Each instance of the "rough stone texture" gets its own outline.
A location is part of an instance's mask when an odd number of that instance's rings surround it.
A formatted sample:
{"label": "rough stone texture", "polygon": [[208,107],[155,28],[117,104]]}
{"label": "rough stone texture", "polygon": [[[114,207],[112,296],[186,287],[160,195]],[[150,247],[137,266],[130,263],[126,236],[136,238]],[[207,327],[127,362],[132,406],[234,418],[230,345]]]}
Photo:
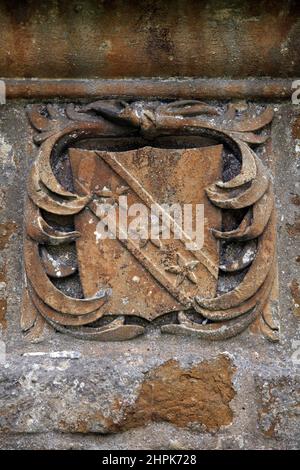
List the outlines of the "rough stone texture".
{"label": "rough stone texture", "polygon": [[[164,335],[150,326],[145,335],[126,342],[102,343],[81,341],[58,333],[46,336],[45,341],[36,345],[25,341],[19,324],[23,279],[22,253],[25,182],[29,167],[37,152],[26,116],[26,102],[12,102],[0,106],[0,337],[6,348],[6,360],[0,342],[0,449],[12,449],[292,449],[299,448],[300,440],[299,412],[300,406],[300,294],[299,290],[300,246],[300,107],[288,102],[274,103],[275,117],[272,125],[273,155],[269,163],[273,170],[277,212],[279,300],[280,343],[271,343],[260,336],[254,327],[232,340],[211,343],[192,337]],[[178,0],[171,2],[145,0],[140,2],[79,0],[66,2],[0,1],[0,76],[13,78],[35,76],[52,78],[181,77],[296,77],[300,70],[299,39],[299,2],[205,0],[201,2]],[[49,352],[70,351],[74,358],[50,358]],[[36,352],[45,353],[40,357],[27,355]]]}
{"label": "rough stone texture", "polygon": [[194,365],[190,368],[182,368],[178,362],[172,360],[143,373],[140,367],[128,369],[128,364],[122,364],[122,369],[112,371],[109,364],[99,372],[96,360],[81,364],[76,361],[51,363],[47,360],[41,363],[25,361],[22,368],[7,367],[1,376],[0,397],[1,408],[0,419],[2,433],[36,433],[54,431],[68,433],[100,433],[104,434],[118,432],[143,426],[152,422],[168,422],[180,427],[207,429],[211,431],[231,423],[233,416],[230,403],[235,394],[231,381],[233,371],[231,361],[224,356],[219,356],[214,360]]}
{"label": "rough stone texture", "polygon": [[[0,221],[1,232],[0,253],[0,315],[7,352],[7,363],[0,366],[0,398],[1,448],[114,448],[121,449],[132,448],[160,449],[197,448],[299,448],[299,363],[297,359],[297,345],[300,341],[299,320],[294,314],[297,303],[295,286],[299,281],[299,236],[290,232],[289,227],[294,226],[299,209],[299,136],[291,133],[300,108],[287,103],[275,106],[276,115],[272,128],[277,209],[278,257],[280,289],[280,311],[281,341],[276,344],[269,343],[253,331],[247,331],[232,340],[215,343],[210,343],[193,338],[163,335],[151,327],[145,336],[123,343],[91,343],[73,339],[57,333],[38,345],[28,344],[22,336],[19,324],[22,275],[23,200],[26,174],[36,151],[31,139],[32,131],[28,128],[24,103],[12,103],[0,107],[1,202]],[[58,351],[75,351],[81,354],[81,359],[52,359],[48,357],[24,357],[23,353]]]}
{"label": "rough stone texture", "polygon": [[[299,213],[299,135],[293,126],[300,113],[300,108],[289,103],[275,104],[276,114],[272,128],[273,145],[277,210],[278,258],[280,289],[280,314],[281,338],[278,344],[271,344],[253,331],[247,331],[232,340],[215,343],[210,343],[194,338],[161,335],[157,329],[150,329],[145,336],[123,343],[91,343],[73,339],[57,333],[38,345],[28,343],[22,336],[19,324],[22,274],[23,201],[26,175],[31,161],[36,153],[25,113],[25,103],[11,103],[0,107],[0,228],[0,315],[7,352],[6,365],[0,364],[0,420],[2,448],[67,448],[166,449],[299,448],[299,356],[297,350],[300,340],[299,320],[295,314],[298,307],[296,286],[299,281],[299,234],[290,231]],[[24,357],[23,353],[58,351],[75,351],[82,356],[78,359],[52,359],[48,357]]]}
{"label": "rough stone texture", "polygon": [[259,427],[266,437],[275,438],[288,440],[290,435],[299,442],[300,436],[299,420],[300,412],[300,388],[299,377],[287,376],[283,375],[267,377],[256,377],[257,390],[259,395],[258,420]]}
{"label": "rough stone texture", "polygon": [[9,77],[88,78],[196,76],[209,77],[288,76],[293,77],[299,75],[300,63],[299,52],[299,2],[295,0],[287,2],[234,0],[207,0],[199,2],[192,0],[155,1],[145,0],[137,2],[125,0],[108,1],[88,0],[72,0],[67,2],[49,1],[42,3],[36,0],[13,1],[3,0],[0,4],[0,76]]}
{"label": "rough stone texture", "polygon": [[156,369],[152,369],[149,375],[142,384],[135,404],[126,411],[124,421],[120,429],[129,429],[140,426],[152,421],[163,421],[171,423],[179,427],[189,427],[201,424],[210,431],[217,429],[232,422],[233,415],[229,405],[235,394],[231,381],[232,367],[229,360],[224,357],[220,357],[215,360],[198,364],[189,369],[182,369],[176,361],[172,360],[163,364]]}

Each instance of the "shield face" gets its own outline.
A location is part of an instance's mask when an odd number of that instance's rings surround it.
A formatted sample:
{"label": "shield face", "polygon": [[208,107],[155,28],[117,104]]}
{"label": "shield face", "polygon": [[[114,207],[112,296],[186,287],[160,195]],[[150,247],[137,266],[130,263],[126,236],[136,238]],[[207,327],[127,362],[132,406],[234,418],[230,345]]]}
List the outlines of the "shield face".
{"label": "shield face", "polygon": [[[193,229],[203,230],[204,240],[202,248],[197,250],[188,250],[185,239],[176,239],[172,230],[169,238],[153,242],[151,239],[124,240],[120,235],[115,239],[102,239],[97,236],[97,225],[99,221],[95,208],[95,202],[91,202],[85,210],[75,216],[75,227],[82,235],[76,242],[80,278],[85,298],[92,297],[103,287],[111,288],[111,297],[102,307],[104,315],[131,315],[141,317],[150,321],[166,313],[189,308],[191,299],[196,295],[203,297],[214,297],[216,293],[219,260],[218,243],[211,233],[210,228],[221,230],[221,211],[210,203],[205,194],[205,188],[221,178],[222,170],[222,145],[189,149],[165,149],[148,147],[122,152],[91,151],[76,149],[69,149],[75,192],[83,194],[83,188],[103,200],[103,195],[110,202],[117,203],[117,197],[126,193],[128,208],[135,203],[143,204],[150,211],[151,205],[175,204],[181,207],[183,217],[185,204],[190,204],[192,208]],[[204,218],[203,225],[196,227],[196,205],[204,205]],[[134,219],[131,215],[128,219],[128,225]],[[118,229],[119,221],[117,217],[116,224]]]}

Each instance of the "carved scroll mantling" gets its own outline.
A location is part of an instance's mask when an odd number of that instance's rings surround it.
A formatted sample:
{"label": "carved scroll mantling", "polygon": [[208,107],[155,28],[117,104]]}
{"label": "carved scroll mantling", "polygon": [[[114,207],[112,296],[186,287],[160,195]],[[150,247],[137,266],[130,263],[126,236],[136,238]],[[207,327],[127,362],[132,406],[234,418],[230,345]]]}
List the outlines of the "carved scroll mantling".
{"label": "carved scroll mantling", "polygon": [[269,107],[258,113],[255,106],[242,103],[219,107],[196,101],[175,101],[168,103],[138,101],[130,103],[114,100],[103,100],[83,106],[69,105],[62,111],[54,106],[32,106],[29,112],[29,118],[32,125],[38,132],[34,141],[40,146],[38,156],[31,169],[28,180],[28,196],[25,220],[26,234],[24,254],[27,287],[24,292],[21,326],[31,340],[38,341],[46,324],[61,332],[70,334],[78,338],[102,340],[120,340],[132,338],[144,332],[142,325],[126,324],[126,319],[120,316],[101,326],[93,324],[104,316],[101,308],[111,294],[110,289],[101,289],[94,298],[73,298],[63,292],[51,282],[56,278],[67,278],[77,271],[76,264],[57,263],[47,248],[67,245],[81,236],[76,230],[55,226],[50,223],[46,216],[71,217],[92,206],[93,194],[78,195],[58,181],[53,169],[53,161],[57,161],[66,150],[80,140],[97,137],[141,136],[149,141],[161,136],[176,135],[203,136],[211,138],[230,147],[241,166],[240,173],[226,181],[219,180],[205,189],[210,202],[221,210],[244,211],[244,215],[238,227],[223,231],[212,228],[213,235],[222,243],[234,243],[242,248],[234,259],[220,261],[219,273],[244,273],[242,280],[232,289],[227,292],[219,292],[214,298],[202,298],[196,295],[191,301],[192,315],[187,311],[179,312],[177,323],[161,326],[162,331],[167,333],[194,334],[200,337],[215,340],[229,338],[238,334],[259,318],[263,334],[273,340],[277,338],[277,329],[267,308],[269,296],[274,283],[275,263],[274,197],[270,173],[250,145],[264,143],[269,135],[264,131],[258,133],[273,120],[273,110]]}

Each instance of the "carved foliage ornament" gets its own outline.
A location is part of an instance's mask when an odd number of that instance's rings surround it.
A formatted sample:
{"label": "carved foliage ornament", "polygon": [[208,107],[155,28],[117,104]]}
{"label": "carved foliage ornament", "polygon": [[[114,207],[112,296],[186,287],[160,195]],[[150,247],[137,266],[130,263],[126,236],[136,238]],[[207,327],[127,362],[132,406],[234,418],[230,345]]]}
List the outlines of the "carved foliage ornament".
{"label": "carved foliage ornament", "polygon": [[[32,106],[29,111],[30,124],[38,131],[34,141],[40,146],[38,156],[30,171],[25,215],[26,231],[24,254],[27,286],[24,290],[21,326],[31,341],[40,341],[46,326],[79,338],[107,341],[129,339],[143,333],[148,322],[158,323],[162,332],[176,334],[193,334],[202,338],[214,340],[231,338],[255,322],[269,339],[277,340],[277,331],[268,304],[274,282],[275,267],[274,200],[271,175],[254,149],[269,138],[265,127],[272,121],[273,111],[269,106],[263,109],[250,105],[211,106],[197,101],[158,102],[103,100],[88,105],[76,106],[69,104],[64,109],[54,106]],[[98,221],[96,202],[106,197],[112,200],[125,192],[131,201],[160,207],[163,202],[203,203],[205,214],[204,245],[201,250],[188,251],[182,240],[107,240],[96,240],[95,231]]]}

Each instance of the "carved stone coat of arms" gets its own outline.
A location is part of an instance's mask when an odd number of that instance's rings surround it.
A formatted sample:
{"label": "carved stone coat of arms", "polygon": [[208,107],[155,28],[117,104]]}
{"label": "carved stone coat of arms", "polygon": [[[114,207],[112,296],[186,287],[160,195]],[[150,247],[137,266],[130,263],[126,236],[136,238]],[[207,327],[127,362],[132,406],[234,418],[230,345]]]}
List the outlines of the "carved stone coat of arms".
{"label": "carved stone coat of arms", "polygon": [[[142,334],[150,322],[169,334],[192,334],[204,339],[227,339],[240,333],[253,323],[270,339],[277,340],[277,327],[272,317],[275,271],[274,199],[271,174],[259,149],[269,140],[268,126],[273,116],[273,109],[244,104],[212,106],[198,101],[183,101],[159,102],[104,100],[87,105],[47,106],[31,106],[28,117],[36,131],[35,140],[40,150],[29,172],[25,219],[26,225],[24,253],[26,281],[23,298],[21,325],[27,337],[33,341],[40,341],[46,327],[84,339],[108,341],[129,339]],[[106,237],[101,230],[109,212],[99,210],[100,205],[113,208],[112,228]],[[129,211],[132,206],[145,208],[144,223],[135,224],[137,214]],[[190,231],[184,226],[185,215],[183,208],[189,209]],[[156,223],[155,237],[149,233],[152,220]],[[122,212],[126,211],[126,225],[127,233],[121,218]],[[168,224],[169,237],[163,232]],[[201,232],[196,220],[201,219]]]}

